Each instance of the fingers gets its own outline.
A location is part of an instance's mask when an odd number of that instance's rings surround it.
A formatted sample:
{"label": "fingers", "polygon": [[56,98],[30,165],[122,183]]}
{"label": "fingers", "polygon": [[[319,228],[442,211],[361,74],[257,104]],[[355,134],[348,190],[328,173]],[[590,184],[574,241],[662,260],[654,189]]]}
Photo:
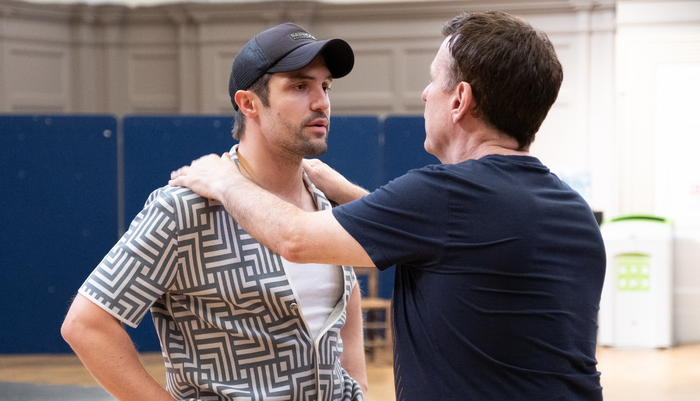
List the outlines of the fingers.
{"label": "fingers", "polygon": [[184,186],[189,187],[194,181],[198,181],[216,171],[223,171],[221,161],[225,161],[233,165],[230,154],[226,152],[219,157],[218,155],[214,154],[207,155],[192,161],[189,166],[184,166],[176,170],[171,172],[170,177],[169,185],[173,187],[178,186]]}
{"label": "fingers", "polygon": [[316,169],[321,168],[324,164],[321,160],[317,159],[302,159],[302,167],[306,170]]}
{"label": "fingers", "polygon": [[184,177],[185,175],[186,177],[188,167],[183,167],[175,171],[171,172],[170,181],[169,179],[168,185],[172,187],[176,187],[181,186],[181,183]]}
{"label": "fingers", "polygon": [[171,180],[176,178],[187,174],[187,170],[189,169],[189,166],[185,166],[175,171],[172,171],[170,176]]}
{"label": "fingers", "polygon": [[171,178],[168,182],[168,185],[171,187],[176,187],[180,186],[180,180],[182,180],[178,177],[173,177],[175,178]]}
{"label": "fingers", "polygon": [[[171,173],[171,179],[174,179],[180,176],[186,175],[189,168],[193,166],[203,160],[203,159],[211,157],[216,155],[207,155],[191,161],[189,166],[184,166],[179,169],[172,172]],[[228,155],[228,153],[224,153],[224,155]]]}

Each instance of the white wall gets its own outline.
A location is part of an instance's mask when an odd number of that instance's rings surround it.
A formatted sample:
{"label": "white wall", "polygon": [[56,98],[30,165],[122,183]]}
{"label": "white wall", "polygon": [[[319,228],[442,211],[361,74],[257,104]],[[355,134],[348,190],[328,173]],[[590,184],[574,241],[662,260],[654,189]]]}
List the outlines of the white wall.
{"label": "white wall", "polygon": [[655,214],[673,219],[675,230],[674,310],[676,339],[680,342],[700,341],[700,156],[700,123],[697,118],[700,100],[700,1],[621,1],[618,6],[616,51],[617,71],[616,97],[617,113],[614,172],[617,179],[617,204],[615,208],[620,214],[643,213]]}

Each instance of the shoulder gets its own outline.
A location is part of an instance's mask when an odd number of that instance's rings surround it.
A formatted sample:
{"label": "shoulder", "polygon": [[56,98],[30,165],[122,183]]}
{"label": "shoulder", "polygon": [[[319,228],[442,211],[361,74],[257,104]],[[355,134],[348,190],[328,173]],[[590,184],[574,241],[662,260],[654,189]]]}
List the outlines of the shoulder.
{"label": "shoulder", "polygon": [[220,202],[216,200],[202,197],[186,187],[172,187],[167,185],[153,191],[149,196],[146,202],[146,208],[153,207],[157,207],[166,209],[171,212],[216,207],[222,206]]}
{"label": "shoulder", "polygon": [[405,174],[393,179],[373,192],[370,196],[379,199],[386,197],[388,202],[398,198],[403,199],[413,199],[417,201],[427,198],[430,199],[447,195],[446,191],[449,183],[454,175],[454,165],[429,165],[424,167],[410,170]]}
{"label": "shoulder", "polygon": [[452,167],[440,165],[430,165],[422,168],[411,170],[405,174],[392,180],[369,194],[355,201],[337,207],[332,210],[337,219],[341,214],[360,216],[365,219],[376,221],[393,221],[400,218],[405,222],[412,221],[418,216],[428,213],[435,215],[442,215],[441,210],[445,210],[449,203],[450,194],[449,175],[448,171]]}

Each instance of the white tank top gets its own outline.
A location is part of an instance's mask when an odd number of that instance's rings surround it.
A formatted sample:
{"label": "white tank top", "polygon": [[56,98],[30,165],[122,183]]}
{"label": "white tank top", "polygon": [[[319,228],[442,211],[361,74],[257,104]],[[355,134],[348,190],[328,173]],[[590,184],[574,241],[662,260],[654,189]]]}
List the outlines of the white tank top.
{"label": "white tank top", "polygon": [[284,268],[292,286],[299,300],[303,317],[308,325],[312,338],[316,338],[330,314],[343,295],[344,280],[342,267],[338,265],[314,264],[299,264],[288,261],[282,258]]}

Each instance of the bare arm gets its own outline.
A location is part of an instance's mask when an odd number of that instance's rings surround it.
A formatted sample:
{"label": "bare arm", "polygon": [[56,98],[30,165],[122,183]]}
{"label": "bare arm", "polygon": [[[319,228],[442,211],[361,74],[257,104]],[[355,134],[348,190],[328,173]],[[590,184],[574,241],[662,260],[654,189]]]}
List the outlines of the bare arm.
{"label": "bare arm", "polygon": [[79,294],[75,299],[66,317],[61,330],[63,337],[70,345],[86,367],[104,389],[121,401],[139,401],[143,400],[164,401],[173,401],[173,397],[150,376],[141,363],[137,353],[130,338],[118,320],[86,298]]}
{"label": "bare arm", "polygon": [[252,237],[290,261],[298,263],[320,263],[359,266],[375,266],[363,248],[337,221],[330,210],[315,212],[307,212],[282,200],[275,195],[259,187],[241,175],[241,174],[226,152],[223,156],[208,155],[171,174],[170,186],[185,186],[202,196],[218,200],[222,203],[228,212]]}
{"label": "bare arm", "polygon": [[346,309],[347,315],[345,324],[341,330],[340,334],[343,341],[343,351],[341,355],[341,365],[348,373],[352,378],[356,380],[362,389],[364,395],[364,399],[367,401],[368,385],[365,360],[362,313],[361,306],[361,297],[359,285],[356,283],[353,289]]}
{"label": "bare arm", "polygon": [[318,159],[303,159],[303,168],[311,180],[329,199],[334,201],[339,204],[347,203],[360,198],[368,194],[368,191],[352,183],[339,173]]}

